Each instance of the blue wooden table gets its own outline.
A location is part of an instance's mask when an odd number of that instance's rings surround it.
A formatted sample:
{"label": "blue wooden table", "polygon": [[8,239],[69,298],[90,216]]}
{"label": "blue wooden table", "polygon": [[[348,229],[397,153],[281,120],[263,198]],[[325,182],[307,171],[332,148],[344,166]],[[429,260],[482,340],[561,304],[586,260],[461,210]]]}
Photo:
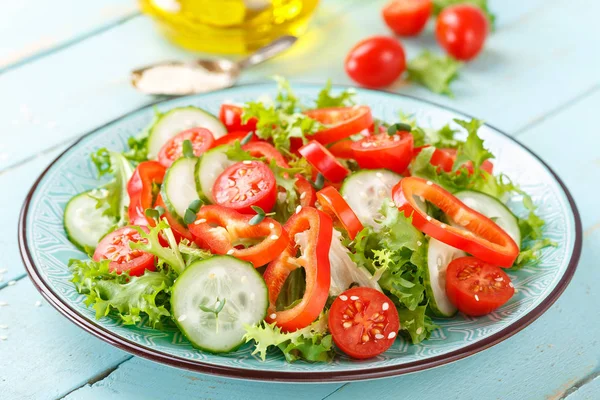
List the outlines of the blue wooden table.
{"label": "blue wooden table", "polygon": [[[597,20],[600,2],[593,0],[497,0],[490,3],[498,17],[496,29],[483,54],[465,68],[455,86],[455,99],[442,98],[418,87],[398,84],[393,90],[430,99],[482,118],[518,138],[545,159],[566,182],[580,207],[585,233],[582,258],[572,283],[554,306],[530,327],[491,349],[461,361],[432,370],[385,380],[344,384],[298,385],[237,381],[178,370],[128,355],[77,328],[44,302],[26,276],[17,248],[17,216],[26,193],[41,170],[79,135],[153,100],[134,91],[128,84],[128,70],[163,59],[188,59],[194,56],[168,44],[156,32],[150,20],[139,14],[134,0],[23,0],[3,3],[0,11],[0,222],[0,399],[110,399],[266,398],[342,399],[354,398],[461,399],[600,399],[600,268],[600,208],[598,202],[600,175],[600,137],[597,117],[600,106],[600,25]],[[378,14],[385,0],[324,0],[308,32],[288,54],[245,73],[242,81],[251,82],[282,71],[292,80],[323,83],[329,77],[336,83],[350,83],[343,70],[343,58],[353,43],[368,35],[387,32]],[[404,41],[409,58],[425,47],[436,49],[431,26],[422,37]]]}

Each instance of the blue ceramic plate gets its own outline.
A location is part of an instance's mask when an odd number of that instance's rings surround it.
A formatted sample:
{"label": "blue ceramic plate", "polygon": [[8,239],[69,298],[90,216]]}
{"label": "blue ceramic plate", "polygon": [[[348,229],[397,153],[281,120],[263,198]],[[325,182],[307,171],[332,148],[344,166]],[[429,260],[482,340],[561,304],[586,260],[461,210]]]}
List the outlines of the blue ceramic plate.
{"label": "blue ceramic plate", "polygon": [[[126,149],[127,138],[138,133],[148,125],[154,114],[152,107],[146,107],[110,123],[84,136],[55,160],[36,182],[24,204],[19,227],[21,252],[29,274],[41,293],[64,315],[82,328],[108,342],[131,353],[160,362],[196,371],[240,378],[287,381],[343,381],[376,378],[418,371],[460,359],[492,346],[518,332],[542,314],[564,291],[576,268],[581,248],[581,223],[571,195],[555,173],[527,148],[491,126],[481,127],[480,134],[496,157],[495,171],[505,173],[532,195],[541,216],[547,222],[546,235],[558,243],[558,247],[544,249],[540,265],[508,273],[518,289],[515,296],[496,312],[481,318],[471,318],[459,315],[452,319],[435,321],[440,325],[429,340],[419,345],[412,345],[400,337],[386,353],[368,361],[355,361],[339,353],[331,363],[312,364],[304,362],[288,363],[275,350],[264,363],[251,354],[252,347],[248,345],[233,353],[222,355],[207,354],[193,348],[183,335],[174,329],[170,331],[158,331],[142,325],[125,327],[118,319],[106,317],[96,321],[93,311],[85,306],[70,280],[71,275],[67,265],[69,258],[86,258],[68,240],[63,229],[63,208],[72,196],[97,186],[96,172],[88,155],[103,146],[117,151]],[[386,121],[397,121],[398,111],[416,115],[419,124],[438,128],[455,118],[470,118],[464,114],[421,100],[396,94],[358,89],[361,103],[370,105],[375,116]],[[165,101],[157,104],[159,111],[187,105],[198,106],[216,114],[224,100],[240,102],[252,100],[263,94],[274,94],[276,88],[269,83],[236,87],[213,93]],[[310,85],[296,85],[298,96],[307,102],[315,97],[321,87]],[[518,214],[524,211],[517,198],[511,206]]]}

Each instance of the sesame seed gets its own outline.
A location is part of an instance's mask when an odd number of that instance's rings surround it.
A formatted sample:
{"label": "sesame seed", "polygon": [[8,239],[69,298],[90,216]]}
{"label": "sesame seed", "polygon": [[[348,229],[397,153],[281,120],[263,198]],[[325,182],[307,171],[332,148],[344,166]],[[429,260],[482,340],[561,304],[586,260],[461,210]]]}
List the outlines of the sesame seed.
{"label": "sesame seed", "polygon": [[474,297],[475,299],[475,300],[479,302],[480,300],[478,295],[476,293]]}
{"label": "sesame seed", "polygon": [[395,337],[396,336],[396,332],[393,332],[393,331],[388,334],[388,339],[391,339]]}
{"label": "sesame seed", "polygon": [[271,235],[270,238],[271,240],[275,240],[279,239],[279,236],[275,235]]}
{"label": "sesame seed", "polygon": [[300,196],[300,198],[301,200],[305,198],[307,194],[306,192],[302,192]]}
{"label": "sesame seed", "polygon": [[7,336],[0,336],[0,340],[4,341],[8,339]]}
{"label": "sesame seed", "polygon": [[196,221],[193,223],[196,225],[198,225],[206,222],[206,219],[200,219]]}
{"label": "sesame seed", "polygon": [[422,242],[421,241],[417,241],[417,245],[420,246],[422,246]]}
{"label": "sesame seed", "polygon": [[513,286],[512,282],[509,282],[508,286],[509,284],[509,287],[514,288],[514,284]]}
{"label": "sesame seed", "polygon": [[444,223],[443,223],[440,225],[442,229],[444,229],[448,226]]}
{"label": "sesame seed", "polygon": [[302,207],[303,206],[299,205],[296,207],[295,213],[297,214],[301,211]]}
{"label": "sesame seed", "polygon": [[274,223],[269,223],[269,227],[270,229],[274,229],[275,227]]}
{"label": "sesame seed", "polygon": [[380,334],[376,334],[375,336],[376,337],[374,338],[379,340],[384,338],[384,335]]}
{"label": "sesame seed", "polygon": [[250,165],[252,162],[249,160],[245,160],[241,162],[246,165]]}
{"label": "sesame seed", "polygon": [[186,320],[187,319],[187,315],[184,314],[182,315],[177,318],[178,322],[182,322]]}
{"label": "sesame seed", "polygon": [[7,283],[8,286],[12,286],[16,284],[17,282],[14,280],[12,280]]}
{"label": "sesame seed", "polygon": [[351,327],[352,325],[352,323],[348,321],[343,323],[343,327],[346,328],[346,329]]}
{"label": "sesame seed", "polygon": [[345,295],[340,295],[339,298],[343,301],[347,301],[348,299],[349,298]]}
{"label": "sesame seed", "polygon": [[385,302],[382,305],[382,310],[385,311],[389,309],[389,303]]}
{"label": "sesame seed", "polygon": [[430,186],[434,184],[432,182],[428,180],[426,183],[426,184]]}
{"label": "sesame seed", "polygon": [[392,201],[390,201],[389,204],[390,207],[395,207],[395,203]]}
{"label": "sesame seed", "polygon": [[38,300],[38,301],[35,302],[35,306],[37,307],[41,307],[42,306],[42,302]]}
{"label": "sesame seed", "polygon": [[2,330],[8,329],[8,325],[0,325],[0,329],[4,329]]}
{"label": "sesame seed", "polygon": [[226,254],[228,255],[232,255],[233,254],[235,250],[233,249],[229,249],[231,250],[228,250]]}
{"label": "sesame seed", "polygon": [[359,299],[359,297],[357,296],[351,296],[350,299],[354,301]]}
{"label": "sesame seed", "polygon": [[431,221],[433,219],[429,216],[427,216],[426,219],[427,221]]}
{"label": "sesame seed", "polygon": [[377,172],[376,175],[376,177],[381,178],[383,177],[383,174],[381,172]]}
{"label": "sesame seed", "polygon": [[0,301],[0,307],[7,306],[8,306],[8,303],[3,301]]}
{"label": "sesame seed", "polygon": [[496,281],[500,282],[503,281],[503,278],[501,277],[497,277],[499,278],[495,278],[495,282]]}
{"label": "sesame seed", "polygon": [[417,334],[421,334],[423,332],[423,328],[421,327],[419,327],[416,331]]}
{"label": "sesame seed", "polygon": [[276,319],[276,316],[278,316],[274,313],[273,313],[269,315],[270,319]]}

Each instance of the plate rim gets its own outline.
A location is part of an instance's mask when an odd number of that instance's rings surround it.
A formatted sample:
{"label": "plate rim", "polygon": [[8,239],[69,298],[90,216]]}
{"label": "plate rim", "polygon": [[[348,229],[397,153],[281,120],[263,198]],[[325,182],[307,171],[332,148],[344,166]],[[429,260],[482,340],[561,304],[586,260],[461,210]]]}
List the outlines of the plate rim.
{"label": "plate rim", "polygon": [[[134,109],[80,136],[48,165],[34,182],[25,199],[19,215],[18,234],[19,251],[27,273],[37,289],[48,302],[61,314],[73,323],[94,336],[126,352],[163,364],[196,372],[232,378],[249,380],[306,383],[347,382],[391,377],[421,371],[454,362],[485,350],[509,338],[528,326],[548,310],[562,294],[572,279],[581,256],[583,238],[581,217],[572,195],[562,180],[548,164],[527,146],[491,124],[485,123],[491,129],[512,141],[524,149],[547,169],[563,191],[573,214],[575,225],[575,235],[573,248],[566,270],[554,288],[541,303],[512,324],[484,339],[453,351],[426,359],[413,361],[405,364],[345,371],[293,372],[254,370],[213,364],[172,355],[141,345],[122,337],[86,318],[68,304],[62,301],[53,288],[43,280],[33,260],[27,240],[26,222],[33,196],[42,180],[53,166],[68,152],[86,138],[134,113],[170,101],[174,97],[167,97]],[[471,118],[475,118],[468,114],[448,106],[415,96],[383,90],[360,88],[361,91],[406,98]],[[223,93],[241,88],[258,87],[267,85],[276,86],[270,82],[263,81],[238,85],[205,94]],[[315,83],[292,81],[294,85],[306,87],[321,87]],[[335,84],[333,88],[355,89],[353,85]]]}

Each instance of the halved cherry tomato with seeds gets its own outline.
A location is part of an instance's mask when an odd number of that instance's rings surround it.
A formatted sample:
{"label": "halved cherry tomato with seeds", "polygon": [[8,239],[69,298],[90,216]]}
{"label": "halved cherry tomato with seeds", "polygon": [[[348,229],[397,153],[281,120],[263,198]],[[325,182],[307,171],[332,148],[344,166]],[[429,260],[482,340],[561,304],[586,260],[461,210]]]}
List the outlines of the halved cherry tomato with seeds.
{"label": "halved cherry tomato with seeds", "polygon": [[347,232],[352,241],[356,236],[364,227],[353,211],[341,195],[335,188],[330,186],[323,189],[317,192],[316,196],[324,211],[332,214],[336,216],[336,219],[340,221],[343,227]]}
{"label": "halved cherry tomato with seeds", "polygon": [[351,146],[355,159],[361,168],[372,169],[378,169],[382,168],[390,170],[400,174],[405,171],[413,157],[413,146],[414,140],[412,135],[407,132],[400,132],[399,134],[389,135],[385,133],[370,136],[353,143]]}
{"label": "halved cherry tomato with seeds", "polygon": [[336,298],[330,309],[328,318],[329,326],[334,342],[338,348],[351,357],[359,359],[365,359],[374,357],[386,351],[395,341],[400,325],[398,313],[392,301],[381,292],[371,288],[363,287],[356,287],[346,291]]}
{"label": "halved cherry tomato with seeds", "polygon": [[159,194],[159,188],[163,181],[166,169],[162,164],[156,161],[147,161],[139,163],[134,172],[127,185],[127,190],[130,200],[128,211],[129,223],[135,225],[146,225],[153,222],[145,216],[145,210],[153,207]]}
{"label": "halved cherry tomato with seeds", "polygon": [[349,170],[342,165],[323,145],[318,142],[313,140],[299,149],[299,153],[319,172],[328,180],[335,183],[340,182],[349,174]]}
{"label": "halved cherry tomato with seeds", "polygon": [[194,242],[199,246],[217,254],[227,254],[252,263],[257,268],[268,263],[281,254],[288,247],[289,239],[286,233],[278,222],[268,217],[264,219],[258,224],[250,225],[250,220],[255,216],[241,214],[236,211],[223,207],[214,205],[208,205],[200,208],[195,222],[189,225],[189,229],[194,238]]}
{"label": "halved cherry tomato with seeds", "polygon": [[[241,142],[249,133],[245,131],[234,131],[220,138],[215,140],[213,144],[213,148],[223,145],[232,143],[237,140]],[[249,142],[254,142],[259,140],[254,133],[251,137]]]}
{"label": "halved cherry tomato with seeds", "polygon": [[[127,271],[132,276],[141,276],[146,270],[155,271],[155,260],[153,255],[138,249],[132,249],[128,246],[130,242],[137,242],[141,240],[140,233],[130,226],[126,226],[116,230],[103,238],[98,245],[93,256],[94,261],[110,260],[109,269],[120,274]],[[148,228],[144,226],[139,227],[148,233]]]}
{"label": "halved cherry tomato with seeds", "polygon": [[243,108],[239,106],[231,104],[223,104],[220,109],[219,117],[221,121],[225,126],[228,132],[241,131],[247,132],[256,130],[256,126],[257,122],[256,118],[252,118],[245,123],[246,124],[242,123]]}
{"label": "halved cherry tomato with seeds", "polygon": [[463,313],[470,316],[479,316],[488,314],[507,302],[514,295],[514,287],[508,275],[498,267],[473,257],[462,257],[454,260],[448,265],[446,272],[446,292],[450,301]]}
{"label": "halved cherry tomato with seeds", "polygon": [[[333,231],[332,220],[328,215],[316,209],[309,207],[303,207],[299,212],[291,216],[284,226],[284,230],[288,233],[290,245],[275,259],[268,266],[264,274],[264,278],[267,285],[270,304],[266,321],[270,323],[275,322],[283,331],[288,332],[303,328],[307,326],[317,319],[327,302],[331,276],[329,254]],[[287,278],[291,272],[298,268],[304,268],[306,277],[306,288],[301,301],[291,308],[281,311],[276,311],[276,302]],[[301,246],[295,241],[299,235],[304,235],[304,242]]]}
{"label": "halved cherry tomato with seeds", "polygon": [[[408,217],[412,216],[412,224],[418,229],[426,234],[451,246],[464,251],[492,264],[510,268],[519,254],[519,247],[511,237],[492,220],[470,208],[442,187],[418,177],[405,177],[392,190],[392,196],[396,205]],[[433,218],[420,208],[414,197],[419,196],[437,206],[447,216],[463,228],[453,227]]]}
{"label": "halved cherry tomato with seeds", "polygon": [[367,129],[373,124],[373,120],[370,108],[366,106],[358,107],[328,108],[311,110],[304,112],[307,116],[325,125],[325,129],[315,133],[309,138],[324,144],[333,143],[358,133],[365,129]]}
{"label": "halved cherry tomato with seeds", "polygon": [[276,181],[273,173],[267,165],[259,161],[252,161],[246,160],[232,165],[223,171],[216,180],[213,187],[213,194],[216,204],[236,210],[243,213],[253,213],[251,206],[257,206],[268,212],[272,209],[276,201]]}
{"label": "halved cherry tomato with seeds", "polygon": [[208,129],[202,128],[192,128],[178,134],[165,143],[158,154],[158,162],[168,168],[174,161],[183,156],[183,142],[188,139],[191,142],[194,154],[197,157],[201,155],[213,146],[214,138],[212,134]]}

